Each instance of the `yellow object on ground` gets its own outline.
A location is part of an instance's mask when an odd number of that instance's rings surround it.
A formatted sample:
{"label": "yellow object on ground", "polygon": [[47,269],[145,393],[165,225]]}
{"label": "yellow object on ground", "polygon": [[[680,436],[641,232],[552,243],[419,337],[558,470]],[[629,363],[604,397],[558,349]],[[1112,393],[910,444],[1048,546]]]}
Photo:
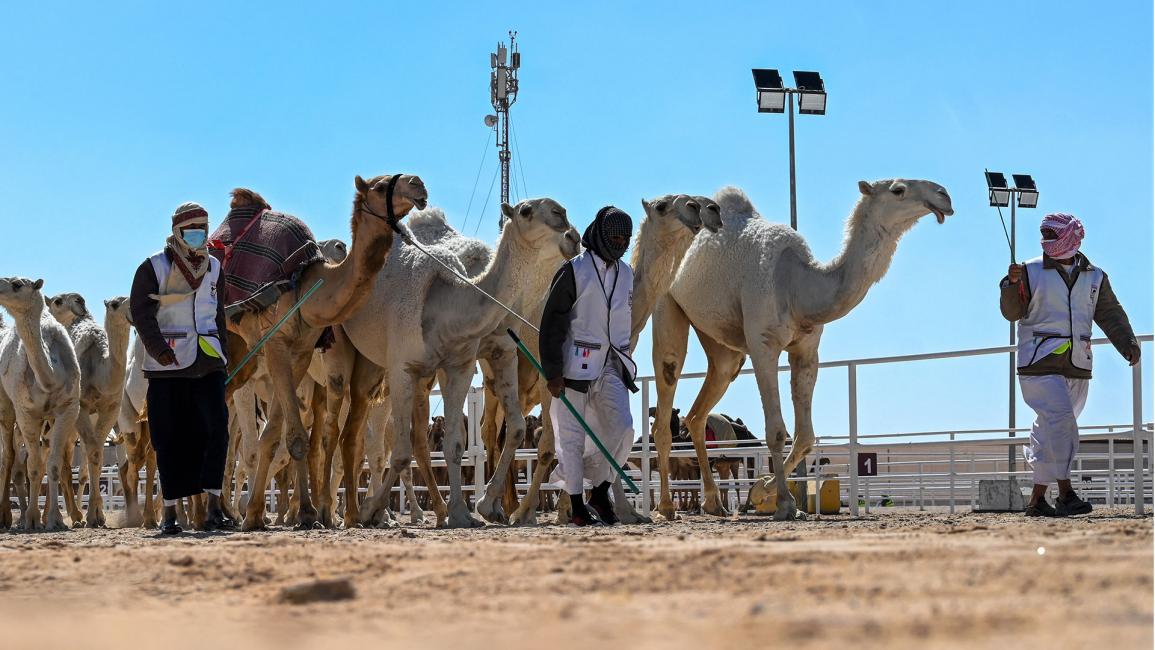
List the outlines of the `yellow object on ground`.
{"label": "yellow object on ground", "polygon": [[[759,478],[751,488],[750,497],[750,502],[757,514],[773,514],[776,510],[776,500],[768,498],[772,492],[774,480],[773,475],[768,475]],[[788,482],[789,489],[800,509],[809,514],[815,514],[815,492],[818,490],[814,478],[803,481],[792,481]],[[840,510],[840,480],[831,478],[822,481],[820,498],[821,508],[821,514],[838,514]],[[804,493],[808,497],[804,500]]]}

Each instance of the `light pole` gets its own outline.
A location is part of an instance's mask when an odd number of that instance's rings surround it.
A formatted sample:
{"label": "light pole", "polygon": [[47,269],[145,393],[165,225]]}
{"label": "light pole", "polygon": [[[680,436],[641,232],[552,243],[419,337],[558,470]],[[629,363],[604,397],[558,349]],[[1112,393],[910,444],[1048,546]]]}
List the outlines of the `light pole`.
{"label": "light pole", "polygon": [[[1015,187],[1008,187],[1005,175],[999,172],[984,171],[988,188],[990,206],[998,208],[1010,206],[1011,212],[1011,220],[1008,240],[1012,265],[1016,262],[1016,206],[1024,208],[1037,208],[1039,194],[1035,182],[1030,175],[1020,174],[1012,174]],[[1017,358],[1016,352],[1012,351],[1009,356],[1008,417],[1008,437],[1015,438],[1017,397],[1016,388]],[[1008,471],[1015,472],[1016,462],[1015,445],[1008,447]],[[1009,345],[1016,345],[1016,324],[1011,321],[1009,329]],[[1012,202],[1012,194],[1017,199]]]}
{"label": "light pole", "polygon": [[793,71],[796,88],[785,88],[780,74],[777,69],[752,69],[757,96],[758,113],[779,113],[788,112],[790,195],[791,227],[797,231],[794,117],[794,95],[799,95],[798,110],[799,114],[825,115],[826,110],[826,94],[820,74],[816,72]]}

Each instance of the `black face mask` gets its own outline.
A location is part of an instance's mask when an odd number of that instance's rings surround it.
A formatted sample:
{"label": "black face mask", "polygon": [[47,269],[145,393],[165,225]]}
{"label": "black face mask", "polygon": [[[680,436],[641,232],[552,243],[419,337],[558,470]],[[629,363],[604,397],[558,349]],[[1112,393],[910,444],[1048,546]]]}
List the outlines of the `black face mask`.
{"label": "black face mask", "polygon": [[[607,262],[615,262],[622,258],[627,251],[632,230],[632,220],[627,213],[612,206],[606,206],[599,211],[594,220],[583,234],[582,244]],[[614,237],[622,237],[626,242],[626,246],[620,248],[612,245],[610,240]]]}

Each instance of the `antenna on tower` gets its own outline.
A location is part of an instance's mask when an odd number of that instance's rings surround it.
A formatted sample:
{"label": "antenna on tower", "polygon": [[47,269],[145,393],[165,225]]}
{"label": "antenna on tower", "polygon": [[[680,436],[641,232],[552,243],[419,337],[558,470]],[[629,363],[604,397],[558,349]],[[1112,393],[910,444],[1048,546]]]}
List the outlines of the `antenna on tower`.
{"label": "antenna on tower", "polygon": [[[520,53],[517,48],[516,40],[517,32],[510,30],[509,35],[509,45],[499,41],[496,51],[490,54],[491,72],[491,103],[497,114],[485,116],[485,126],[496,129],[497,137],[496,142],[499,154],[501,181],[501,203],[509,203],[510,171],[511,153],[509,147],[509,109],[516,100],[518,91],[518,73],[521,63]],[[499,212],[499,230],[503,224],[503,217]]]}

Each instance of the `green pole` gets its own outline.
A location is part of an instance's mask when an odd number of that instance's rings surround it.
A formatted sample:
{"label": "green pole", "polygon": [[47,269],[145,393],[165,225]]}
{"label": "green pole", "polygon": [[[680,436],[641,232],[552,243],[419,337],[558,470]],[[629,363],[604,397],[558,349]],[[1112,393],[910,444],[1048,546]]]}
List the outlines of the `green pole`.
{"label": "green pole", "polygon": [[264,345],[304,303],[312,294],[322,286],[324,279],[320,278],[292,307],[258,342],[246,355],[239,364],[229,375],[226,380],[226,386]]}
{"label": "green pole", "polygon": [[[563,391],[559,397],[562,402],[581,425],[587,434],[593,441],[599,450],[611,465],[623,481],[635,495],[641,492],[636,485],[628,476],[568,399]],[[507,332],[521,351],[528,359],[543,378],[545,378],[544,370],[536,359],[512,329],[507,329]]]}

